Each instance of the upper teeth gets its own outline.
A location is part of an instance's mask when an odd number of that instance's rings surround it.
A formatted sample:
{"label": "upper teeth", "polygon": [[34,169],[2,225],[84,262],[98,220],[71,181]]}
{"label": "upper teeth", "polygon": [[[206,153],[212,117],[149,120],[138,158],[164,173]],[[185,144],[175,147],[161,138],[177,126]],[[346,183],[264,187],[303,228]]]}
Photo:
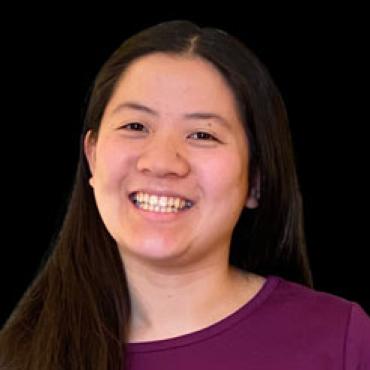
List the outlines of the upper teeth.
{"label": "upper teeth", "polygon": [[134,195],[135,199],[140,202],[144,202],[148,203],[153,206],[170,207],[182,208],[186,205],[189,205],[189,202],[177,197],[173,197],[159,196],[151,194],[140,192],[139,192]]}

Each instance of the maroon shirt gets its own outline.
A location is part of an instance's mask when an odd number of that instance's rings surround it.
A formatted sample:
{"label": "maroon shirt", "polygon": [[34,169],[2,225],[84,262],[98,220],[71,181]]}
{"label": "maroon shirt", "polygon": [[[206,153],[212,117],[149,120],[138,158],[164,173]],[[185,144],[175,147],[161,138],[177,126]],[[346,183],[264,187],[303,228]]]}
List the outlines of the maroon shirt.
{"label": "maroon shirt", "polygon": [[246,304],[219,322],[201,330],[169,339],[127,344],[127,370],[271,370],[370,370],[370,318],[359,304],[331,294],[314,290],[270,274],[260,291]]}

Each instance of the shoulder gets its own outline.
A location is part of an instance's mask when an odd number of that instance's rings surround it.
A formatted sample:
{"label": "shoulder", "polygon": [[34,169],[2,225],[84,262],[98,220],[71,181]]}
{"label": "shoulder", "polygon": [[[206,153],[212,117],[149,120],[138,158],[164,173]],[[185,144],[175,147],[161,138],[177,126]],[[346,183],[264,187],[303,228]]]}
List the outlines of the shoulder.
{"label": "shoulder", "polygon": [[[357,312],[358,304],[336,295],[326,292],[313,289],[295,282],[289,281],[280,277],[274,276],[275,287],[266,301],[265,310],[270,315],[277,315],[280,320],[290,327],[299,329],[305,327],[310,332],[332,335],[343,338],[347,336],[348,327],[353,311]],[[365,321],[367,315],[364,313]]]}
{"label": "shoulder", "polygon": [[296,307],[313,313],[318,312],[322,314],[329,313],[338,315],[348,317],[352,309],[352,305],[355,303],[344,298],[327,292],[317,290],[292,281],[287,280],[280,277],[275,277],[278,281],[274,294],[274,300],[283,302],[292,308]]}
{"label": "shoulder", "polygon": [[308,338],[315,338],[316,343],[319,343],[322,348],[326,348],[335,343],[338,349],[342,347],[343,360],[346,364],[345,368],[351,369],[355,366],[365,365],[370,366],[370,318],[361,306],[357,303],[327,292],[319,291],[291,281],[276,277],[277,282],[274,291],[270,296],[268,302],[267,309],[273,310],[278,316],[286,330],[290,330],[303,334]]}
{"label": "shoulder", "polygon": [[352,368],[355,365],[360,367],[366,365],[370,367],[370,318],[360,305],[356,303],[352,303],[351,310],[348,321],[347,329],[346,352],[346,369]]}

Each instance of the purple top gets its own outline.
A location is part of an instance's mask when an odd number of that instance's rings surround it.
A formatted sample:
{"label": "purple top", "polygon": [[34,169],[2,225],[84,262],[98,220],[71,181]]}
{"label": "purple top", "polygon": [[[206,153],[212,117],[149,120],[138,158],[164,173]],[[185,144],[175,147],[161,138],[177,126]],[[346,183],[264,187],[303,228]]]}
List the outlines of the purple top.
{"label": "purple top", "polygon": [[236,311],[220,321],[206,328],[187,334],[167,339],[145,342],[127,343],[127,370],[226,370],[243,370],[247,369],[260,370],[314,370],[370,370],[370,319],[359,304],[325,292],[317,291],[274,275],[269,275],[264,285],[252,299]]}

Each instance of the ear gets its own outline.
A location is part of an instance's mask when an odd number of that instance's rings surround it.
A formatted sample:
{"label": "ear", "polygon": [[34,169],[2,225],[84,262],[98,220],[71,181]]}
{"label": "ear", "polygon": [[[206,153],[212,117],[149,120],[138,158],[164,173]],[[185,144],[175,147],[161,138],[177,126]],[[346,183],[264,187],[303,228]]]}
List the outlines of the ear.
{"label": "ear", "polygon": [[258,207],[259,203],[261,185],[260,172],[261,171],[257,170],[255,178],[253,182],[253,185],[250,190],[250,193],[247,199],[245,207],[253,209]]}
{"label": "ear", "polygon": [[90,129],[86,134],[84,140],[84,152],[89,165],[90,173],[91,171],[92,176],[89,180],[90,185],[93,187],[94,183],[93,184],[94,178],[95,169],[96,153],[96,142],[95,138],[92,137],[92,132]]}

